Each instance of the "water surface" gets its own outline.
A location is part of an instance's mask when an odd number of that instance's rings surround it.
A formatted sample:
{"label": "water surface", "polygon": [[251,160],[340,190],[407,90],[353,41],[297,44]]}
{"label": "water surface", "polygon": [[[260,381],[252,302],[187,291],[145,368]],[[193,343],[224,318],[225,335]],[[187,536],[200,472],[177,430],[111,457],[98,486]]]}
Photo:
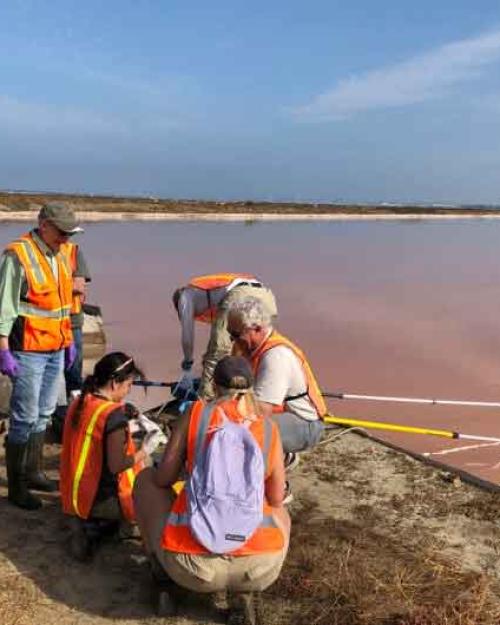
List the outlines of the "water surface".
{"label": "water surface", "polygon": [[[88,301],[102,305],[110,347],[125,350],[137,357],[151,379],[174,379],[181,357],[178,322],[171,301],[171,292],[193,275],[224,271],[253,272],[274,289],[279,309],[279,329],[305,349],[323,388],[331,391],[500,401],[500,222],[479,220],[448,222],[359,222],[279,223],[142,222],[89,224],[79,239],[94,276]],[[339,401],[330,403],[331,411],[339,415],[458,430],[467,433],[500,436],[500,410],[433,407]],[[500,481],[500,447],[483,447],[435,457],[458,464],[493,481]],[[464,446],[436,438],[387,434],[389,440],[421,452],[436,452]],[[27,228],[23,223],[0,225],[0,247]],[[157,391],[134,397],[145,407],[167,398],[165,394]],[[197,327],[197,352],[200,357],[207,336],[205,327]]]}

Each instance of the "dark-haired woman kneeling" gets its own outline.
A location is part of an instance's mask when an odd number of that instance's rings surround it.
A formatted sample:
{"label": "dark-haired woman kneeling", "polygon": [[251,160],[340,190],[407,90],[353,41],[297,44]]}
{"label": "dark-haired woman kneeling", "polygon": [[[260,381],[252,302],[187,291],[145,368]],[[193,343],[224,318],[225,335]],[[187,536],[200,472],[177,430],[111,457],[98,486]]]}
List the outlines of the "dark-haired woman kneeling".
{"label": "dark-haired woman kneeling", "polygon": [[144,377],[132,358],[121,352],[114,352],[106,355],[96,363],[93,373],[84,382],[81,395],[73,401],[69,407],[65,421],[62,445],[60,486],[63,512],[73,517],[70,550],[73,556],[80,560],[87,560],[92,554],[93,543],[101,525],[109,527],[109,522],[124,520],[134,522],[134,512],[131,494],[136,475],[144,468],[148,453],[144,445],[137,451],[131,436],[123,402],[135,379]]}

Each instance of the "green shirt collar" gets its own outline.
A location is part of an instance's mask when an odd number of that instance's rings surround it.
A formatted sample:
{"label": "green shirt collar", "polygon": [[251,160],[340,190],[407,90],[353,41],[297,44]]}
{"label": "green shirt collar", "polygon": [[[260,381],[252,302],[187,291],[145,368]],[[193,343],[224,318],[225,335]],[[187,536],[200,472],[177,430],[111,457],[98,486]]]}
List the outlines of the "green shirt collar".
{"label": "green shirt collar", "polygon": [[33,229],[30,233],[33,238],[44,255],[51,257],[56,256],[57,252],[54,252],[43,240],[38,233],[38,229]]}

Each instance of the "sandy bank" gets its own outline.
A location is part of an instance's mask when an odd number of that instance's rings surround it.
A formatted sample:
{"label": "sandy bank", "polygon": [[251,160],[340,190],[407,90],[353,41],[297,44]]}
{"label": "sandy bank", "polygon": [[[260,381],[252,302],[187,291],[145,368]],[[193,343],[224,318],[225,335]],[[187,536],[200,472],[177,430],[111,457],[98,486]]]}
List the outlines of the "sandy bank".
{"label": "sandy bank", "polygon": [[[264,624],[269,625],[299,625],[303,623],[359,625],[427,625],[497,625],[500,617],[500,567],[498,555],[498,495],[485,492],[355,433],[338,436],[302,456],[300,467],[290,477],[295,497],[291,507],[293,526],[290,552],[279,580],[264,596]],[[148,570],[138,541],[110,542],[102,546],[92,564],[73,563],[66,550],[64,524],[56,494],[44,495],[44,508],[29,514],[6,503],[3,448],[0,444],[0,508],[4,525],[0,541],[0,621],[5,625],[75,625],[110,625],[118,620],[125,625],[157,624],[149,600]],[[202,603],[199,597],[189,596],[179,616],[168,621],[174,625],[214,624],[224,622],[224,613]],[[49,449],[48,469],[56,478],[60,448],[53,444]]]}
{"label": "sandy bank", "polygon": [[[330,214],[278,213],[205,213],[193,212],[174,213],[116,212],[83,211],[77,211],[78,217],[84,222],[137,221],[205,221],[216,222],[220,221],[231,222],[282,221],[415,221],[431,220],[435,221],[500,219],[500,214],[478,214],[470,213],[452,214],[412,213],[402,214],[386,213],[368,214],[334,213]],[[0,222],[23,222],[36,220],[37,213],[33,211],[0,211]]]}

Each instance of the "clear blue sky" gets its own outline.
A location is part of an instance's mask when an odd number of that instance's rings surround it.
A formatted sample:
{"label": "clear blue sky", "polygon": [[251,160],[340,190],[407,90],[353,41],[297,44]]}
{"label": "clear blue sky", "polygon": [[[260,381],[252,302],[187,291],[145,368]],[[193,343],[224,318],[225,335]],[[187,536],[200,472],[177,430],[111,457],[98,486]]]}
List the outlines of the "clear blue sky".
{"label": "clear blue sky", "polygon": [[422,0],[410,3],[399,0],[256,0],[244,2],[240,0],[85,0],[6,0],[0,4],[0,188],[194,198],[389,202],[398,201],[500,203],[500,5],[497,0]]}

